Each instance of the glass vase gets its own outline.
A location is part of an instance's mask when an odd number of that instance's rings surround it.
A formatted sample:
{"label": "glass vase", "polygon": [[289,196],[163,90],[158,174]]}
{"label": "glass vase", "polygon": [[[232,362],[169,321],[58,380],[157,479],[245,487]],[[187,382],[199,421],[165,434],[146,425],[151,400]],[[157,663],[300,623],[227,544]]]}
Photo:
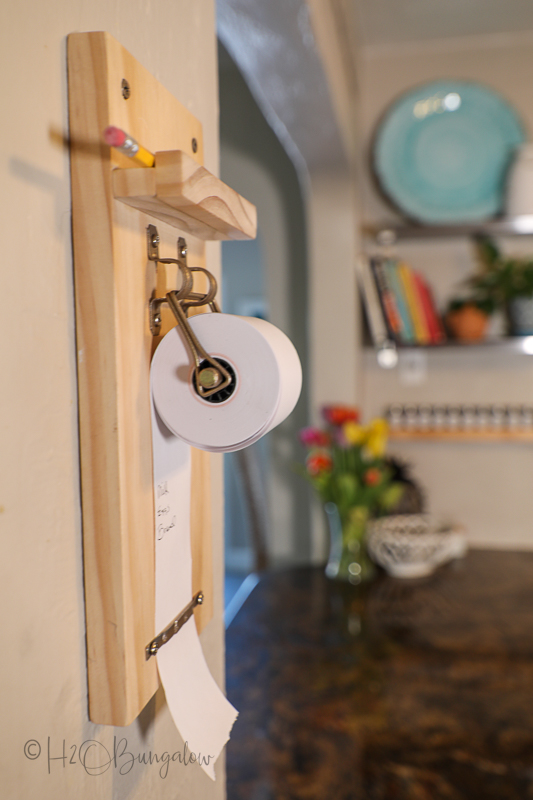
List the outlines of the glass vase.
{"label": "glass vase", "polygon": [[369,516],[367,506],[354,506],[342,517],[336,504],[329,502],[324,507],[328,524],[330,539],[330,550],[328,562],[325,571],[328,578],[345,581],[355,585],[371,580],[377,571],[367,552],[365,541],[367,523]]}

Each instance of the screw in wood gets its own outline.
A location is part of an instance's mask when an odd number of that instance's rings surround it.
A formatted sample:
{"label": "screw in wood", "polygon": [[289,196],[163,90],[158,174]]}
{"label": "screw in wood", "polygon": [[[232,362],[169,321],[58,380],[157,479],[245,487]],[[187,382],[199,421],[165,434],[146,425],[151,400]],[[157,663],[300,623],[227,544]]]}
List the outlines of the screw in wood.
{"label": "screw in wood", "polygon": [[122,91],[122,95],[124,99],[128,99],[130,97],[131,93],[130,85],[126,79],[122,79],[121,85]]}
{"label": "screw in wood", "polygon": [[193,138],[192,141],[191,146],[192,144],[192,149],[193,153],[196,153],[198,148],[197,138]]}

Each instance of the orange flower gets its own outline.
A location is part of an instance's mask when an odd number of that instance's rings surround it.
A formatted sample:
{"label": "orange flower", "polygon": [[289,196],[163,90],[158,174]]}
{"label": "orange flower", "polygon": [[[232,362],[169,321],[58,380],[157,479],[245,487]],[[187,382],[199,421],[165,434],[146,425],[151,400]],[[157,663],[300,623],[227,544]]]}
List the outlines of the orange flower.
{"label": "orange flower", "polygon": [[322,452],[314,452],[307,457],[306,466],[309,475],[315,477],[324,473],[331,472],[334,463],[328,453]]}
{"label": "orange flower", "polygon": [[360,416],[358,409],[351,407],[340,405],[330,406],[326,406],[322,408],[322,415],[326,422],[335,426],[340,426],[350,421],[359,422]]}
{"label": "orange flower", "polygon": [[371,468],[366,471],[363,478],[364,482],[367,486],[373,487],[376,486],[380,483],[382,478],[382,474],[380,470],[376,468]]}

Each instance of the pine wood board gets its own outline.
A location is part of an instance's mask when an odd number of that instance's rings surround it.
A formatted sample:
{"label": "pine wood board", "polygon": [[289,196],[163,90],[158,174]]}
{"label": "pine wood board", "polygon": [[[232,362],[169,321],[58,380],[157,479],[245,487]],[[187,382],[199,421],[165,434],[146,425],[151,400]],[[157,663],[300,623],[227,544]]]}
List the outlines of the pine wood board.
{"label": "pine wood board", "polygon": [[[79,403],[89,700],[89,716],[94,723],[128,725],[138,714],[159,686],[155,659],[145,660],[144,647],[159,632],[155,630],[154,510],[149,389],[149,370],[154,341],[149,329],[148,302],[157,284],[158,294],[175,286],[172,270],[156,269],[146,256],[146,227],[154,218],[113,199],[113,171],[118,167],[137,172],[131,161],[102,143],[102,132],[110,123],[124,129],[151,151],[184,150],[201,166],[203,162],[202,125],[108,33],[72,33],[68,39],[68,56],[74,258],[79,385]],[[192,500],[193,592],[204,589],[207,601],[194,612],[200,630],[212,616],[212,583],[209,454],[194,450]],[[205,266],[205,245],[186,228],[190,266]],[[161,255],[175,257],[177,232],[164,223],[159,225]],[[162,335],[176,322],[164,312]],[[132,93],[127,101],[122,94],[122,79],[127,79]],[[197,139],[197,153],[192,153],[192,139]]]}
{"label": "pine wood board", "polygon": [[243,240],[255,238],[257,230],[257,214],[255,206],[200,165],[184,151],[155,152],[155,167],[115,172],[113,176],[114,196],[132,207],[147,211],[158,218],[185,229],[204,239],[228,239]]}

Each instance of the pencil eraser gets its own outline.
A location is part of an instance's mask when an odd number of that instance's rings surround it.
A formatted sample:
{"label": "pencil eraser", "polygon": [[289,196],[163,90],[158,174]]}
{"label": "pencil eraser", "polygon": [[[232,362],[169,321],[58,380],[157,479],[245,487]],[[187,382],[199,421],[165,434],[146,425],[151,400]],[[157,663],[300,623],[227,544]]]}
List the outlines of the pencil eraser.
{"label": "pencil eraser", "polygon": [[103,136],[104,136],[104,140],[109,146],[118,147],[123,146],[127,137],[124,131],[114,126],[108,126],[105,130]]}

